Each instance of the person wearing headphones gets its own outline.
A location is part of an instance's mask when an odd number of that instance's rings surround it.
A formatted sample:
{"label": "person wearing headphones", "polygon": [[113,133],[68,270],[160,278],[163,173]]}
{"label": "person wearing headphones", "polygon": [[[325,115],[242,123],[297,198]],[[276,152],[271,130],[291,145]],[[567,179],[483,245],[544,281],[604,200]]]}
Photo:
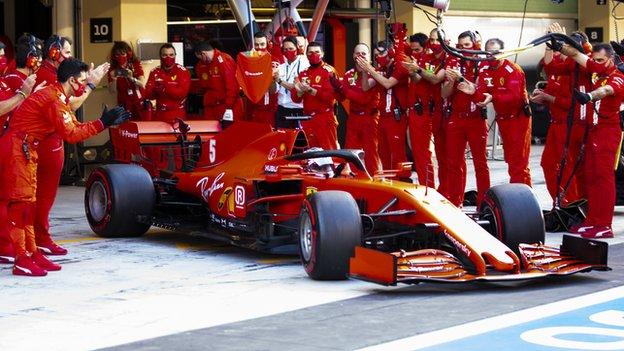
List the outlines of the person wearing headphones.
{"label": "person wearing headphones", "polygon": [[[447,198],[457,207],[462,207],[466,182],[465,153],[467,144],[469,145],[475,170],[477,189],[477,202],[479,206],[490,186],[489,168],[487,162],[487,116],[483,114],[483,101],[474,102],[474,97],[463,92],[463,86],[476,83],[479,73],[478,63],[463,59],[454,59],[447,62],[446,73],[446,80],[442,85],[441,95],[445,100],[443,112],[448,121],[446,132],[446,151],[448,168]],[[458,37],[458,49],[473,50],[481,48],[476,33],[469,31],[464,31]]]}
{"label": "person wearing headphones", "polygon": [[[496,113],[496,122],[499,128],[504,150],[504,158],[508,166],[508,171],[510,178],[510,183],[523,183],[531,187],[531,177],[529,167],[529,157],[531,142],[531,113],[529,105],[524,71],[517,65],[506,59],[494,59],[480,63],[479,81],[475,84],[466,81],[457,88],[468,95],[474,95],[479,107],[485,109],[487,104],[492,103]],[[487,41],[485,47],[489,51],[498,51],[504,48],[504,42],[496,37]]]}
{"label": "person wearing headphones", "polygon": [[0,139],[0,148],[6,156],[0,159],[0,168],[2,172],[0,180],[0,201],[7,203],[9,233],[15,252],[15,260],[13,270],[13,275],[34,276],[44,276],[49,271],[61,270],[61,266],[48,260],[42,253],[41,242],[37,242],[36,236],[33,232],[35,207],[39,200],[37,191],[38,185],[38,165],[43,159],[40,154],[41,148],[40,141],[52,134],[60,135],[63,140],[74,143],[84,140],[101,132],[109,127],[123,122],[129,118],[129,113],[120,107],[104,111],[99,119],[85,123],[78,122],[67,97],[83,95],[88,83],[95,83],[87,65],[80,60],[68,58],[58,66],[58,81],[36,92],[15,111],[8,130]]}
{"label": "person wearing headphones", "polygon": [[[64,146],[62,134],[52,133],[39,140],[38,146],[39,162],[37,169],[36,206],[34,217],[36,242],[41,251],[49,255],[67,255],[67,250],[54,242],[49,231],[49,215],[57,193],[64,161]],[[36,86],[49,86],[57,83],[57,69],[64,61],[72,57],[72,46],[69,38],[53,35],[43,44],[43,53],[45,57],[40,67],[36,73]],[[95,68],[91,67],[87,72],[88,78],[85,89],[66,97],[73,111],[77,110],[96,87],[109,68],[109,63],[104,63]],[[13,120],[17,119],[14,115]]]}
{"label": "person wearing headphones", "polygon": [[[16,70],[6,75],[0,82],[0,105],[8,105],[7,112],[0,117],[0,123],[2,123],[2,127],[0,127],[0,137],[8,127],[9,119],[12,113],[23,102],[33,89],[35,80],[34,69],[35,71],[41,59],[40,51],[34,50],[28,41],[24,42],[19,39],[16,51]],[[7,202],[0,200],[0,263],[13,263],[15,254],[9,235],[7,214]],[[0,155],[4,155],[8,154],[8,150],[0,149]]]}

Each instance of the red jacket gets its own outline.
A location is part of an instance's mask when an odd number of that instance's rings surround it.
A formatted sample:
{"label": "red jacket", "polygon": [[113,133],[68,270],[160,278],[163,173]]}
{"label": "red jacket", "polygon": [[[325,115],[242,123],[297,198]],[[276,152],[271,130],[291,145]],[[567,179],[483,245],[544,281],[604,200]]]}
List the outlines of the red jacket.
{"label": "red jacket", "polygon": [[97,120],[85,123],[78,122],[65,94],[59,83],[54,83],[34,93],[19,106],[12,116],[9,131],[20,132],[29,136],[37,140],[42,140],[51,135],[57,133],[66,141],[70,143],[74,143],[82,141],[101,132],[104,128],[101,122]]}
{"label": "red jacket", "polygon": [[[144,96],[144,91],[138,87],[127,78],[122,76],[117,76],[116,82],[117,98],[117,103],[128,107],[133,103],[141,100]],[[132,72],[132,77],[138,78],[144,76],[144,72],[140,61],[136,60],[128,64],[126,68]],[[113,82],[113,76],[116,70],[121,68],[111,68],[108,73],[108,80],[109,84]]]}
{"label": "red jacket", "polygon": [[[556,109],[563,109],[565,114],[563,118],[563,122],[567,117],[568,111],[572,103],[572,89],[574,88],[584,92],[588,92],[592,90],[592,76],[585,67],[579,66],[579,74],[577,83],[575,87],[570,86],[574,83],[574,75],[576,63],[573,59],[569,58],[563,60],[556,55],[550,63],[544,65],[544,70],[547,75],[557,76],[561,89],[553,90],[548,89],[555,98],[554,104],[557,105]],[[593,109],[593,101],[585,105],[575,104],[574,121],[584,123],[591,118]]]}
{"label": "red jacket", "polygon": [[325,63],[323,63],[317,67],[311,66],[299,74],[297,80],[304,83],[317,90],[317,94],[314,96],[308,93],[304,93],[301,97],[298,96],[296,89],[292,89],[291,94],[293,102],[303,102],[304,113],[308,114],[312,116],[319,113],[331,111],[333,113],[334,105],[336,101],[336,94],[330,82],[330,76],[335,74],[335,68]]}
{"label": "red jacket", "polygon": [[[410,85],[408,97],[408,103],[410,108],[416,103],[419,98],[426,111],[431,100],[437,105],[439,105],[441,101],[441,88],[439,84],[433,84],[423,78],[418,81],[410,81]],[[419,67],[433,74],[437,74],[440,70],[444,69],[446,58],[445,56],[438,58],[433,54],[428,51],[420,56],[417,62]],[[437,106],[438,110],[441,107]]]}
{"label": "red jacket", "polygon": [[342,88],[338,97],[339,100],[347,99],[350,101],[349,110],[350,114],[365,115],[373,115],[377,113],[377,107],[379,103],[379,89],[371,89],[365,92],[362,90],[362,73],[352,69],[347,71],[342,79]]}
{"label": "red jacket", "polygon": [[[457,84],[460,82],[455,82],[454,90],[451,95],[447,98],[447,102],[450,103],[453,114],[463,117],[480,117],[480,114],[475,103],[478,99],[474,96],[465,94],[457,89]],[[446,63],[446,69],[451,69],[459,71],[465,79],[475,84],[478,76],[478,66],[475,62],[466,60],[459,60],[454,58],[448,60]]]}
{"label": "red jacket", "polygon": [[496,111],[496,118],[511,118],[520,116],[524,116],[523,108],[528,101],[528,95],[526,89],[526,84],[525,75],[522,69],[517,65],[505,59],[505,60],[495,62],[496,66],[491,62],[482,62],[480,65],[480,72],[478,80],[476,97],[477,101],[483,101],[485,92],[492,95],[494,107]]}
{"label": "red jacket", "polygon": [[213,106],[225,104],[227,108],[231,109],[240,96],[239,93],[240,88],[236,79],[236,63],[232,57],[226,53],[220,52],[216,48],[213,59],[208,65],[200,61],[195,67],[195,72],[199,80],[200,85],[204,90],[204,106]]}
{"label": "red jacket", "polygon": [[[4,76],[0,82],[0,102],[11,98],[17,94],[16,91],[21,88],[27,76],[19,71],[16,70]],[[9,118],[12,112],[12,111],[4,115],[0,116],[0,132],[5,123]]]}
{"label": "red jacket", "polygon": [[594,75],[592,91],[606,85],[611,86],[615,93],[595,102],[595,108],[591,121],[595,124],[620,124],[620,116],[619,114],[621,106],[624,101],[624,75],[614,67],[609,68],[605,73],[604,66],[597,63],[593,59],[589,59],[586,67],[588,72],[602,72]]}
{"label": "red jacket", "polygon": [[404,113],[408,107],[408,99],[409,75],[407,71],[401,67],[397,67],[393,62],[388,68],[378,68],[378,70],[384,77],[388,78],[393,77],[399,81],[393,88],[386,89],[380,84],[375,85],[380,97],[378,107],[381,115],[394,116],[394,109],[399,107]]}
{"label": "red jacket", "polygon": [[185,108],[185,103],[190,87],[190,73],[184,68],[176,63],[169,71],[165,70],[159,67],[154,68],[150,73],[145,89],[145,98],[157,101],[157,110],[162,111],[171,111]]}
{"label": "red jacket", "polygon": [[51,85],[57,82],[57,67],[55,67],[53,63],[47,59],[43,61],[41,66],[36,73],[36,79],[35,86],[37,86],[44,81],[46,82],[46,85]]}

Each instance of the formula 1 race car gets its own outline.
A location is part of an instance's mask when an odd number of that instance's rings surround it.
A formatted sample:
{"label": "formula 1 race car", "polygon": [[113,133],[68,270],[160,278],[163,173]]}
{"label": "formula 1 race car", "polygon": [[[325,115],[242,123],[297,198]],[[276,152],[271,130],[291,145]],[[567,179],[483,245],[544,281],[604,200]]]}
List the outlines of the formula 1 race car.
{"label": "formula 1 race car", "polygon": [[371,176],[364,167],[362,150],[323,150],[310,148],[302,130],[274,130],[268,125],[239,121],[222,131],[217,121],[182,121],[176,126],[160,122],[129,122],[110,131],[117,164],[106,165],[93,170],[86,184],[85,205],[88,221],[94,232],[103,237],[141,236],[152,226],[200,234],[239,246],[271,253],[299,254],[307,274],[313,279],[336,280],[352,277],[388,285],[426,281],[463,282],[477,280],[518,280],[607,269],[607,244],[566,235],[560,248],[543,246],[545,233],[542,212],[530,188],[524,185],[509,184],[492,187],[479,210],[469,214],[454,206],[434,189],[411,183],[411,163],[400,163],[395,169]]}

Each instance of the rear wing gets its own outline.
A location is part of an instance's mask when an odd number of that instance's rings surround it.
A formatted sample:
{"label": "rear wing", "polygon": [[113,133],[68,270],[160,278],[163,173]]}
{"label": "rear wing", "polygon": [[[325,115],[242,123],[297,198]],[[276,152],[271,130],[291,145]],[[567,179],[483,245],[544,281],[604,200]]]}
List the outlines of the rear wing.
{"label": "rear wing", "polygon": [[[148,146],[173,145],[179,142],[179,138],[182,134],[178,128],[167,122],[151,121],[135,122],[131,121],[123,124],[118,127],[110,129],[110,138],[113,146],[114,154],[114,161],[122,163],[131,163],[137,159],[146,159],[142,147]],[[189,127],[187,134],[187,140],[194,140],[199,136],[204,144],[215,135],[221,131],[221,126],[219,121],[184,121]]]}

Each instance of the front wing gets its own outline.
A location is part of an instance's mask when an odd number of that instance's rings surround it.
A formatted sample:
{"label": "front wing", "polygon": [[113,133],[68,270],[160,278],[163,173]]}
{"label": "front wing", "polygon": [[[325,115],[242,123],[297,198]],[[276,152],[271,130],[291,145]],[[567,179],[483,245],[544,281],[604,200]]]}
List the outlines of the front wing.
{"label": "front wing", "polygon": [[609,270],[607,263],[608,244],[600,241],[590,240],[564,235],[563,242],[560,248],[552,247],[541,244],[521,244],[519,248],[522,267],[516,267],[513,272],[501,272],[490,269],[483,275],[478,275],[471,273],[461,260],[446,251],[434,249],[428,249],[409,252],[403,251],[388,253],[362,247],[355,247],[355,256],[350,259],[350,277],[373,282],[384,285],[394,285],[398,283],[413,284],[426,281],[435,282],[456,282],[487,281],[491,282],[502,281],[515,281],[535,279],[550,276],[563,276],[581,272],[588,272],[594,270]]}

